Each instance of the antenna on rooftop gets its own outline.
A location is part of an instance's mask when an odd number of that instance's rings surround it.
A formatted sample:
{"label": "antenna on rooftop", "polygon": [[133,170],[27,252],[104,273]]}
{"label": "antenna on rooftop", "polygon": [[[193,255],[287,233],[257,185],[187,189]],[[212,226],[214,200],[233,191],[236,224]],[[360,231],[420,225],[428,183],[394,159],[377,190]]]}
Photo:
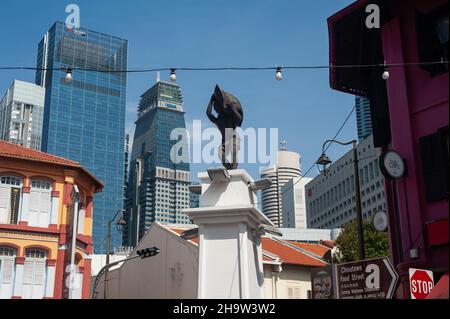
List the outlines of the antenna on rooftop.
{"label": "antenna on rooftop", "polygon": [[280,142],[280,151],[287,151],[287,142],[288,141],[284,140]]}
{"label": "antenna on rooftop", "polygon": [[157,83],[160,82],[160,72],[158,72],[160,71],[156,72],[156,81]]}

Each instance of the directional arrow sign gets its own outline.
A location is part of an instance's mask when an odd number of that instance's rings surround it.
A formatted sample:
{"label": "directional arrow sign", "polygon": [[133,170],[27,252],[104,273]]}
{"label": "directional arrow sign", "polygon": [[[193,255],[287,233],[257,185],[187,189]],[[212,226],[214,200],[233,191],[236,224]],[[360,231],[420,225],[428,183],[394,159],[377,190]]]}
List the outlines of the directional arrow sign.
{"label": "directional arrow sign", "polygon": [[371,259],[355,262],[340,264],[336,265],[336,284],[339,299],[391,299],[395,292],[396,285],[398,280],[398,276],[388,258],[384,257],[383,258]]}

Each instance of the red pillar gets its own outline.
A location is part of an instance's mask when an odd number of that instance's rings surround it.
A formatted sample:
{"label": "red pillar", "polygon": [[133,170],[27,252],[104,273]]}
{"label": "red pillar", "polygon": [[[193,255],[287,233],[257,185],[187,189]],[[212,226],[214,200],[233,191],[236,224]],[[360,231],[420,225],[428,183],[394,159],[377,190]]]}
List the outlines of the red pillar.
{"label": "red pillar", "polygon": [[90,299],[90,293],[91,265],[91,259],[84,259],[83,279],[82,290],[82,299]]}

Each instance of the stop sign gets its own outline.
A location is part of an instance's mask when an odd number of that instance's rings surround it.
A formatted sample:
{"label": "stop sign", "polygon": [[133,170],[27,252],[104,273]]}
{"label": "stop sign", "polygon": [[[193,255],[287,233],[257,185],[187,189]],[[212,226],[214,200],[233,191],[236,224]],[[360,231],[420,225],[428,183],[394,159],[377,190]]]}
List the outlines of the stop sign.
{"label": "stop sign", "polygon": [[434,286],[433,272],[428,270],[410,268],[409,271],[410,286],[411,298],[414,299],[424,299],[430,293]]}

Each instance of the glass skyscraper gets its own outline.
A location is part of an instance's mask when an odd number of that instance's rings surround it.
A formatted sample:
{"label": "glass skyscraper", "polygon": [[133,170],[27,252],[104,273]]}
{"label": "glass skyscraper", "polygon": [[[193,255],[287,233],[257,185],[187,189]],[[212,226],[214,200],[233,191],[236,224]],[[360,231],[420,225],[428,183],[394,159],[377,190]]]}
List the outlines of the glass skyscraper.
{"label": "glass skyscraper", "polygon": [[355,96],[356,116],[357,122],[358,139],[360,143],[372,134],[372,124],[371,115],[370,102],[368,98],[363,97],[359,96]]}
{"label": "glass skyscraper", "polygon": [[[174,129],[185,133],[185,123],[181,90],[178,85],[158,80],[156,84],[143,94],[140,101],[130,161],[130,169],[126,200],[126,213],[125,217],[127,224],[124,234],[124,245],[134,247],[153,222],[185,224],[190,223],[189,218],[180,212],[184,209],[189,208],[190,202],[190,170],[187,140],[177,134],[170,136]],[[174,147],[176,143],[180,148]]]}
{"label": "glass skyscraper", "polygon": [[[56,22],[44,36],[38,47],[37,66],[38,70],[36,74],[36,84],[46,88],[42,143],[42,151],[71,159],[79,162],[106,184],[103,192],[96,195],[94,199],[93,230],[94,252],[98,253],[106,251],[107,221],[119,210],[123,208],[125,117],[127,74],[118,71],[127,69],[127,40],[81,28],[68,30],[63,22]],[[112,248],[121,246],[121,236],[113,228],[111,242]],[[71,81],[66,80],[66,68],[73,68],[73,77]]]}

